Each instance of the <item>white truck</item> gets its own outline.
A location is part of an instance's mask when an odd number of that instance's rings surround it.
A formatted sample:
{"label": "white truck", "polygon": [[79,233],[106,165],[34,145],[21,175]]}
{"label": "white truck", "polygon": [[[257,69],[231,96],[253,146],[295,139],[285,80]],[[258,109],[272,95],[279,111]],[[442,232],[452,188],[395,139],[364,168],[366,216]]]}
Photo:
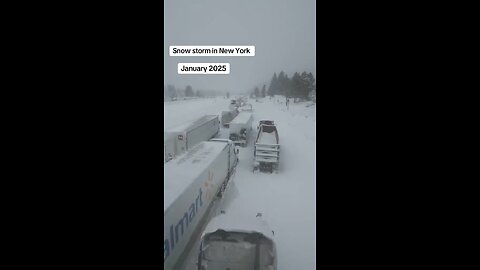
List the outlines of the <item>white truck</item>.
{"label": "white truck", "polygon": [[278,133],[277,129],[273,121],[269,120],[261,120],[257,128],[258,132],[256,138],[254,149],[254,165],[253,172],[257,169],[261,171],[268,171],[271,173],[274,171],[278,171],[279,160],[280,154],[280,147]]}
{"label": "white truck", "polygon": [[251,104],[243,104],[245,105],[241,107],[240,110],[242,111],[253,112],[253,108]]}
{"label": "white truck", "polygon": [[164,165],[164,269],[175,269],[184,261],[186,256],[193,245],[196,235],[200,235],[202,228],[202,224],[206,223],[207,217],[216,198],[222,195],[235,170],[238,160],[238,150],[230,140],[222,139],[213,139],[198,144],[185,153]]}
{"label": "white truck", "polygon": [[216,137],[220,130],[220,123],[217,115],[206,115],[191,123],[187,123],[176,127],[165,132],[164,148],[165,162],[169,161],[175,157],[188,150],[200,142]]}
{"label": "white truck", "polygon": [[229,139],[233,141],[235,144],[239,144],[243,146],[243,147],[247,145],[249,135],[252,129],[253,115],[252,113],[245,112],[241,112],[238,116],[231,121],[229,127]]}
{"label": "white truck", "polygon": [[239,108],[237,107],[241,107],[240,106],[239,102],[236,99],[232,99],[230,102],[229,109],[231,110],[235,110]]}
{"label": "white truck", "polygon": [[227,127],[228,127],[230,122],[239,114],[239,111],[236,109],[234,109],[230,111],[222,111],[221,116],[221,120],[222,126]]}
{"label": "white truck", "polygon": [[202,235],[197,263],[198,270],[228,269],[243,270],[277,270],[277,259],[276,246],[274,237],[274,233],[259,213],[256,217],[250,216],[229,215],[222,213],[211,220]]}

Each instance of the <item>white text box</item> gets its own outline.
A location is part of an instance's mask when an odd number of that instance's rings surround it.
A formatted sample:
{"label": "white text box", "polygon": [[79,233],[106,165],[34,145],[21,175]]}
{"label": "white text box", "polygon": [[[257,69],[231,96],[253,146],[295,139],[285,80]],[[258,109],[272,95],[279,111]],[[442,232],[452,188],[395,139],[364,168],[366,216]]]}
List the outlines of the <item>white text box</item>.
{"label": "white text box", "polygon": [[180,74],[230,74],[230,63],[178,63],[177,70],[179,75]]}
{"label": "white text box", "polygon": [[169,46],[169,52],[170,56],[255,56],[255,46]]}

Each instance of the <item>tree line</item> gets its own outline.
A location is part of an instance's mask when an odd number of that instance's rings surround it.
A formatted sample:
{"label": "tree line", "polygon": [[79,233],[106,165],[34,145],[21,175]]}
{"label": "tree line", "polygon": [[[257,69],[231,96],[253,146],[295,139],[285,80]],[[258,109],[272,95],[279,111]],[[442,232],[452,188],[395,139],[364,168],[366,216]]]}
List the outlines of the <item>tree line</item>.
{"label": "tree line", "polygon": [[316,90],[315,78],[312,73],[306,73],[305,71],[301,73],[295,72],[292,78],[288,78],[288,75],[281,71],[278,76],[275,72],[265,95],[265,84],[260,92],[257,86],[255,90],[255,94],[257,97],[261,97],[278,95],[282,95],[291,98],[298,98],[307,100],[311,100],[311,96]]}
{"label": "tree line", "polygon": [[189,85],[186,86],[185,89],[177,88],[173,85],[164,85],[164,100],[171,100],[175,98],[192,97],[214,97],[218,95],[218,91],[212,90],[201,90],[199,89],[195,90]]}

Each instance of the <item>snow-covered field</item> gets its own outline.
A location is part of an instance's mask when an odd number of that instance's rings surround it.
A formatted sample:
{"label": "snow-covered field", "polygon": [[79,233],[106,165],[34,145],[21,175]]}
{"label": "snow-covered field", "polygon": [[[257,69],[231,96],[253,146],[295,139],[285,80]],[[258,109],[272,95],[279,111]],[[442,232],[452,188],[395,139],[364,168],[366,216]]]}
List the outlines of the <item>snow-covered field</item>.
{"label": "snow-covered field", "polygon": [[[278,97],[273,99],[266,98],[261,102],[250,101],[253,106],[254,121],[248,144],[244,149],[240,147],[239,160],[235,176],[230,183],[223,200],[219,202],[217,210],[225,210],[230,215],[255,215],[260,211],[264,218],[275,232],[279,270],[298,269],[316,269],[315,246],[315,230],[316,226],[315,205],[315,146],[316,140],[315,127],[316,123],[315,110],[315,105],[305,102],[295,104],[291,100],[288,110],[285,105],[285,98]],[[281,148],[279,169],[278,173],[269,174],[258,172],[253,173],[253,142],[258,121],[263,119],[274,120],[278,131]],[[229,103],[229,99],[217,98],[211,99],[195,100],[165,103],[165,129],[193,120],[205,114],[220,114],[222,110],[227,110]],[[184,269],[195,269],[196,250],[192,250]],[[222,129],[219,137],[228,139],[228,129]]]}

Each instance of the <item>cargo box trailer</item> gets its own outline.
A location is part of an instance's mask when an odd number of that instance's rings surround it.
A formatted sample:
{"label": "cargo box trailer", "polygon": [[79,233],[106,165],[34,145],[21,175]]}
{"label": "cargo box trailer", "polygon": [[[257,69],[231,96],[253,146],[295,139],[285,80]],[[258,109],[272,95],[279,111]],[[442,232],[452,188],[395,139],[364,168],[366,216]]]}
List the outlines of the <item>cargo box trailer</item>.
{"label": "cargo box trailer", "polygon": [[210,141],[202,142],[164,165],[164,269],[175,269],[191,249],[196,235],[200,236],[202,224],[207,222],[206,218],[216,198],[221,197],[235,170],[238,160],[238,151],[230,140],[220,139],[214,139]]}
{"label": "cargo box trailer", "polygon": [[252,129],[253,115],[252,113],[245,112],[241,112],[237,117],[230,122],[229,131],[229,139],[233,141],[235,144],[239,144],[245,147],[248,141],[248,138]]}
{"label": "cargo box trailer", "polygon": [[220,123],[217,115],[206,115],[191,123],[187,123],[176,127],[167,131],[165,135],[164,147],[165,151],[165,160],[168,161],[188,150],[200,142],[216,137],[220,130]]}
{"label": "cargo box trailer", "polygon": [[227,127],[228,127],[230,122],[239,114],[239,111],[235,109],[234,110],[228,111],[222,111],[221,116],[221,120],[222,126]]}

